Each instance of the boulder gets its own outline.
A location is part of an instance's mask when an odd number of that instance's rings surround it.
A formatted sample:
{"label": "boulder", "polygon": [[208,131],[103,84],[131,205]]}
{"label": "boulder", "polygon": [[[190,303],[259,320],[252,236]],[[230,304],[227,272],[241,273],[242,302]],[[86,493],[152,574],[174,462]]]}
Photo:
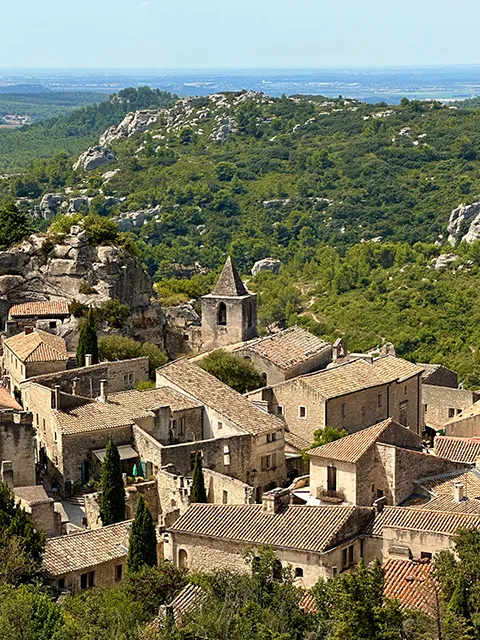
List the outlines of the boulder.
{"label": "boulder", "polygon": [[90,198],[81,196],[83,197],[79,197],[73,198],[68,202],[68,208],[67,213],[75,213],[79,211],[83,208],[90,209],[91,200]]}
{"label": "boulder", "polygon": [[40,217],[47,218],[54,216],[57,212],[58,209],[65,199],[65,195],[58,193],[46,193],[42,198],[38,207],[37,211]]}
{"label": "boulder", "polygon": [[117,127],[113,126],[106,130],[104,134],[100,138],[100,145],[106,145],[112,141],[127,138],[135,134],[145,132],[157,122],[162,111],[160,110],[140,110],[135,112],[131,112],[126,115],[124,119]]}
{"label": "boulder", "polygon": [[265,258],[265,259],[257,261],[254,265],[251,271],[252,275],[255,276],[259,273],[263,271],[270,271],[274,273],[274,274],[278,274],[281,265],[281,261],[277,259],[271,258]]}
{"label": "boulder", "polygon": [[[469,205],[461,204],[451,212],[447,229],[448,234],[448,242],[453,246],[455,246],[457,242],[460,242],[467,231],[467,236],[469,231],[465,225],[473,222],[474,228],[471,235],[469,236],[471,239],[475,234],[475,228],[478,224],[478,219],[480,212],[480,202],[475,202]],[[469,241],[473,243],[473,238]],[[474,239],[478,239],[476,236]]]}
{"label": "boulder", "polygon": [[116,158],[112,151],[106,146],[100,145],[101,146],[90,147],[88,150],[81,154],[73,166],[73,170],[82,169],[85,171],[91,171],[115,161],[116,161]]}
{"label": "boulder", "polygon": [[439,269],[446,268],[450,263],[454,262],[459,258],[455,255],[450,253],[448,254],[442,254],[436,258],[434,265],[434,268],[438,270]]}
{"label": "boulder", "polygon": [[135,212],[124,213],[112,219],[118,224],[119,230],[120,232],[128,231],[134,228],[137,229],[142,227],[145,221],[145,213],[142,211],[137,211]]}

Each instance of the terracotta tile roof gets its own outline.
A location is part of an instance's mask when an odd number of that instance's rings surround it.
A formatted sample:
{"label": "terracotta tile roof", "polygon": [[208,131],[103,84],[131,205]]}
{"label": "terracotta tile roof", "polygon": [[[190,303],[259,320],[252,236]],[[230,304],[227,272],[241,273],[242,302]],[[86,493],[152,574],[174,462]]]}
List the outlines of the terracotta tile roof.
{"label": "terracotta tile roof", "polygon": [[308,455],[314,457],[319,457],[354,463],[378,440],[381,435],[391,424],[402,427],[392,419],[388,419],[372,426],[324,445],[308,451]]}
{"label": "terracotta tile roof", "polygon": [[308,613],[317,613],[317,607],[316,598],[312,592],[306,591],[302,596],[299,602],[298,606],[303,610]]}
{"label": "terracotta tile roof", "polygon": [[141,391],[134,390],[125,392],[121,392],[109,395],[108,402],[92,401],[71,409],[63,411],[53,411],[53,417],[61,433],[70,434],[101,430],[132,425],[135,419],[154,415],[153,410],[169,406],[174,411],[198,407],[202,405],[188,397],[172,389],[165,387],[156,389]]}
{"label": "terracotta tile roof", "polygon": [[50,318],[56,316],[69,316],[69,305],[67,301],[58,299],[60,300],[42,301],[33,301],[15,305],[10,308],[9,313],[10,317],[14,318],[27,317],[45,317]]}
{"label": "terracotta tile roof", "polygon": [[402,504],[401,506],[410,507],[414,507],[418,509],[426,509],[436,511],[440,511],[471,514],[476,514],[480,515],[480,499],[472,498],[466,498],[460,502],[456,502],[453,497],[453,495],[444,494],[437,497],[430,498],[426,496],[414,496],[410,499]]}
{"label": "terracotta tile roof", "polygon": [[126,557],[128,552],[128,540],[131,521],[126,521],[97,529],[53,538],[47,540],[43,561],[44,568],[56,577],[73,572],[94,567],[102,563]]}
{"label": "terracotta tile roof", "polygon": [[286,445],[288,445],[300,451],[302,451],[307,448],[311,445],[311,443],[299,436],[294,433],[286,431],[284,436]]}
{"label": "terracotta tile roof", "polygon": [[5,340],[4,343],[22,362],[52,362],[62,360],[68,360],[66,344],[64,339],[39,329],[37,329],[29,333],[23,332]]}
{"label": "terracotta tile roof", "polygon": [[331,349],[331,345],[320,338],[299,327],[295,326],[266,337],[250,341],[244,344],[241,351],[250,351],[273,363],[278,367],[282,369],[288,369],[314,358],[320,354]]}
{"label": "terracotta tile roof", "polygon": [[376,372],[387,382],[391,382],[395,381],[401,382],[406,380],[413,376],[422,374],[424,370],[424,366],[412,363],[406,360],[390,355],[385,355],[373,360],[373,366]]}
{"label": "terracotta tile roof", "polygon": [[[349,506],[314,506],[288,505],[275,514],[266,512],[260,504],[236,505],[192,504],[189,508],[168,531],[235,541],[247,544],[266,544],[275,547],[288,548],[320,553],[326,551],[355,512],[360,511],[372,513],[372,509]],[[353,531],[349,528],[349,536],[353,536]]]}
{"label": "terracotta tile roof", "polygon": [[22,407],[15,399],[5,387],[0,387],[0,409],[10,409],[14,410],[23,411]]}
{"label": "terracotta tile roof", "polygon": [[205,371],[195,364],[185,359],[180,359],[165,365],[157,370],[157,374],[163,376],[166,380],[203,404],[210,407],[248,433],[257,434],[283,429],[285,425],[282,420],[256,407],[252,402]]}
{"label": "terracotta tile roof", "polygon": [[436,601],[436,592],[437,586],[433,576],[434,564],[425,560],[417,561],[389,559],[382,566],[385,578],[384,589],[384,596],[398,600],[402,608],[419,609],[423,611],[432,618],[437,610]]}
{"label": "terracotta tile roof", "polygon": [[480,515],[448,512],[440,511],[433,511],[427,508],[423,509],[408,507],[385,507],[382,512],[377,514],[372,524],[366,529],[366,533],[377,536],[382,536],[383,528],[386,527],[435,533],[447,535],[452,535],[460,528],[476,528],[480,526]]}
{"label": "terracotta tile roof", "polygon": [[387,384],[383,376],[380,376],[372,365],[361,359],[337,367],[305,375],[299,379],[315,390],[323,397],[327,399],[333,398],[358,391]]}
{"label": "terracotta tile roof", "polygon": [[207,597],[207,593],[203,590],[201,586],[189,583],[182,590],[174,599],[171,603],[175,623],[178,627],[183,625],[183,617],[191,611],[199,607]]}
{"label": "terracotta tile roof", "polygon": [[215,288],[212,294],[214,296],[218,296],[235,297],[248,295],[247,291],[230,256],[229,256],[226,261]]}
{"label": "terracotta tile roof", "polygon": [[468,438],[444,436],[436,436],[434,442],[434,449],[435,453],[438,457],[445,458],[451,461],[469,464],[474,464],[480,456],[480,438]]}
{"label": "terracotta tile roof", "polygon": [[49,501],[54,501],[47,494],[43,485],[35,485],[31,486],[15,487],[13,491],[16,499],[22,500],[30,504],[30,505],[43,503]]}
{"label": "terracotta tile roof", "polygon": [[480,475],[475,470],[459,470],[453,472],[436,476],[421,478],[415,481],[415,485],[428,492],[433,497],[444,495],[453,496],[454,483],[461,482],[464,486],[464,495],[470,498],[476,498],[480,497]]}

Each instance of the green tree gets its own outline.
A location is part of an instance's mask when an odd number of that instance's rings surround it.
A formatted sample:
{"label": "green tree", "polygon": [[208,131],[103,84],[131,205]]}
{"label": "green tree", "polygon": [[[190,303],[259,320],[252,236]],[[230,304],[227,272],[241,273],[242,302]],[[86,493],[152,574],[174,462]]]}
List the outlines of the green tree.
{"label": "green tree", "polygon": [[140,494],[137,504],[135,517],[131,529],[129,543],[129,549],[127,563],[128,572],[132,574],[139,571],[144,567],[155,567],[157,564],[157,542],[155,526],[151,513],[146,504],[142,496]]}
{"label": "green tree", "polygon": [[456,586],[448,605],[448,609],[456,616],[461,616],[467,620],[470,620],[470,610],[468,600],[467,588],[464,577],[461,573],[458,578]]}
{"label": "green tree", "polygon": [[100,515],[104,526],[120,522],[125,520],[125,490],[123,481],[122,468],[119,451],[111,439],[107,444],[105,456],[102,464],[101,477],[101,487],[102,493],[100,503]]}
{"label": "green tree", "polygon": [[177,567],[172,563],[165,560],[161,560],[159,566],[150,566],[144,565],[139,570],[134,573],[127,573],[126,580],[122,588],[129,596],[132,600],[141,603],[145,612],[154,617],[158,614],[159,607],[164,604],[169,604],[187,583],[186,575],[186,571]]}
{"label": "green tree", "polygon": [[201,453],[197,452],[195,457],[193,473],[191,492],[190,501],[192,503],[206,503],[208,502],[204,479],[202,466],[202,462]]}
{"label": "green tree", "polygon": [[101,360],[115,361],[139,357],[149,357],[149,374],[152,381],[155,377],[155,370],[168,362],[168,356],[157,345],[147,342],[142,343],[131,338],[123,336],[109,336],[99,339],[99,356]]}
{"label": "green tree", "polygon": [[97,332],[94,312],[91,308],[88,312],[81,325],[76,355],[76,360],[79,367],[85,366],[85,354],[91,354],[92,358],[92,364],[97,364],[99,361],[99,352]]}
{"label": "green tree", "polygon": [[10,585],[0,585],[0,640],[51,640],[58,637],[63,626],[63,616],[60,609],[46,590],[37,585],[22,585],[16,588]]}
{"label": "green tree", "polygon": [[255,368],[252,363],[241,357],[237,357],[222,349],[217,349],[201,360],[199,364],[203,369],[240,393],[244,393],[265,386],[266,381]]}
{"label": "green tree", "polygon": [[21,240],[25,236],[32,231],[31,225],[25,213],[21,212],[13,202],[7,202],[2,205],[0,203],[0,250],[5,250]]}

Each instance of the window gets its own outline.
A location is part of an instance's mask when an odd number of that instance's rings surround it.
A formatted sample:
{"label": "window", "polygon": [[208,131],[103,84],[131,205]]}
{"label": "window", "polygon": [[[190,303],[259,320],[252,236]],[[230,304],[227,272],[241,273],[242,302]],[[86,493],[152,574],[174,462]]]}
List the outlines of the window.
{"label": "window", "polygon": [[226,445],[224,447],[224,466],[229,466],[230,464],[230,454],[229,447],[230,446]]}
{"label": "window", "polygon": [[65,578],[59,578],[57,581],[57,586],[59,590],[64,590],[65,588]]}
{"label": "window", "polygon": [[185,425],[186,421],[185,417],[181,417],[179,421],[180,427],[180,435],[184,435],[185,433]]}
{"label": "window", "polygon": [[303,568],[299,567],[296,567],[295,570],[295,577],[298,578],[303,578],[304,573]]}
{"label": "window", "polygon": [[342,418],[346,418],[347,412],[347,407],[346,403],[342,403]]}
{"label": "window", "polygon": [[273,568],[272,576],[274,580],[281,580],[282,578],[283,568],[281,563],[278,559],[274,561]]}
{"label": "window", "polygon": [[54,439],[56,443],[57,441],[57,431],[55,431],[54,434]]}
{"label": "window", "polygon": [[449,408],[448,411],[448,417],[451,418],[455,416],[455,409],[453,408]]}
{"label": "window", "polygon": [[224,302],[220,302],[219,307],[218,305],[217,320],[217,324],[222,326],[226,326],[227,324],[227,308]]}
{"label": "window", "polygon": [[122,580],[123,576],[123,565],[121,564],[117,564],[115,567],[115,580],[116,582],[120,582]]}
{"label": "window", "polygon": [[404,388],[404,395],[407,395],[407,385],[405,385]]}
{"label": "window", "polygon": [[223,490],[222,498],[222,502],[223,504],[227,504],[228,502],[228,492],[225,490]]}
{"label": "window", "polygon": [[424,404],[424,413],[426,414],[428,411],[428,405],[426,404]]}
{"label": "window", "polygon": [[457,416],[458,415],[462,413],[462,409],[458,409],[457,407],[456,412]]}
{"label": "window", "polygon": [[188,567],[188,555],[187,553],[184,549],[180,549],[179,552],[178,557],[178,561],[179,567],[183,569],[187,569]]}
{"label": "window", "polygon": [[123,375],[123,380],[125,385],[129,385],[133,384],[133,372],[128,372]]}
{"label": "window", "polygon": [[38,413],[34,414],[36,415],[36,424],[38,427],[39,423],[39,417]]}
{"label": "window", "polygon": [[421,555],[421,559],[430,560],[432,559],[432,553],[430,552],[423,552],[422,550]]}
{"label": "window", "polygon": [[350,545],[349,547],[343,549],[342,552],[342,569],[346,569],[350,567],[354,564],[354,545]]}
{"label": "window", "polygon": [[219,421],[218,420],[217,425],[218,430],[222,430],[223,428],[223,423]]}
{"label": "window", "polygon": [[299,406],[299,418],[306,418],[307,416],[307,408],[304,406]]}
{"label": "window", "polygon": [[271,441],[271,434],[267,434],[266,437],[266,443],[270,443]]}
{"label": "window", "polygon": [[86,573],[84,573],[80,575],[80,587],[82,590],[87,588],[88,584],[88,574]]}
{"label": "window", "polygon": [[378,407],[382,407],[382,394],[378,394],[377,399],[377,405]]}
{"label": "window", "polygon": [[52,329],[56,329],[56,324],[57,324],[55,320],[53,320],[49,322],[49,328]]}
{"label": "window", "polygon": [[189,336],[188,334],[184,334],[183,337],[184,337],[184,341],[188,342],[189,340]]}
{"label": "window", "polygon": [[271,438],[272,442],[275,442],[277,438],[277,436],[276,432],[275,432],[271,434]]}
{"label": "window", "polygon": [[336,491],[337,489],[337,469],[334,465],[329,465],[327,468],[327,490],[330,491]]}
{"label": "window", "polygon": [[384,491],[381,489],[377,489],[376,494],[376,498],[379,499],[383,497],[384,497]]}
{"label": "window", "polygon": [[46,423],[44,418],[43,421],[43,430],[46,431]]}
{"label": "window", "polygon": [[170,430],[172,431],[176,431],[177,422],[176,419],[171,419],[170,422]]}
{"label": "window", "polygon": [[284,415],[284,407],[282,405],[278,405],[276,411],[278,416],[279,415]]}
{"label": "window", "polygon": [[271,468],[271,457],[272,456],[269,455],[261,457],[261,470],[264,471],[265,471]]}

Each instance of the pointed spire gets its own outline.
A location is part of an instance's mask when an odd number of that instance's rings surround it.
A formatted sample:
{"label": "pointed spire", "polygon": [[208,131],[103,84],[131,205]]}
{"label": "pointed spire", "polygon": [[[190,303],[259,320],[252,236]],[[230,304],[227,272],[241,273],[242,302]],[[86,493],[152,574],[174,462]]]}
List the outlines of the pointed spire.
{"label": "pointed spire", "polygon": [[234,264],[230,256],[227,259],[212,295],[217,296],[240,296],[249,295]]}

